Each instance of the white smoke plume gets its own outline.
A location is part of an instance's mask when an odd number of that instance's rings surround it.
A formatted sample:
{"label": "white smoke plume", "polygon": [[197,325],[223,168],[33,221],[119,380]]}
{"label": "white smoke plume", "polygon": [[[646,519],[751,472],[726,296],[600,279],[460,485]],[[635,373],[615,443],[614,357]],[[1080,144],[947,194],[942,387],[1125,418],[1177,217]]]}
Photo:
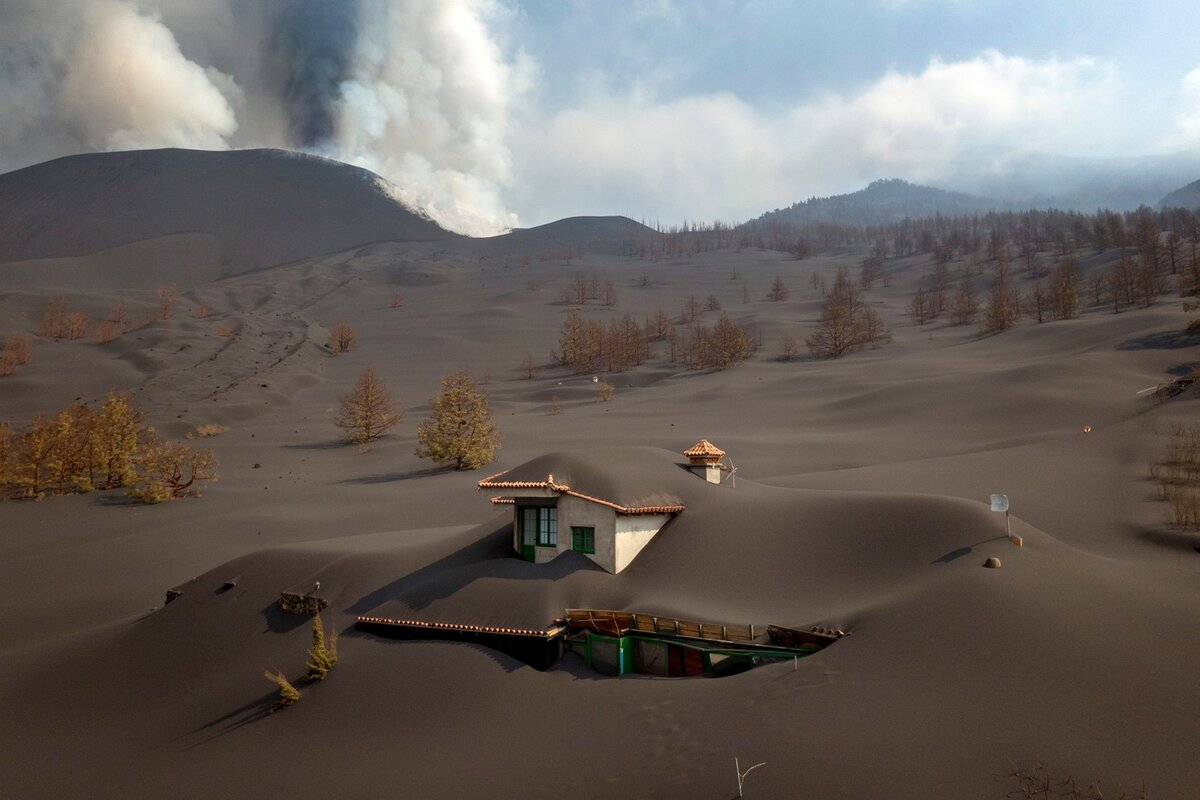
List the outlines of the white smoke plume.
{"label": "white smoke plume", "polygon": [[532,68],[524,57],[510,64],[492,34],[504,9],[495,4],[457,0],[410,0],[401,4],[384,0],[362,0],[363,16],[373,22],[361,32],[350,78],[342,84],[337,110],[338,132],[331,142],[332,156],[382,173],[394,183],[405,200],[419,204],[437,220],[453,220],[457,229],[481,235],[516,225],[516,217],[506,212],[498,190],[512,181],[508,136],[513,107],[529,84]]}
{"label": "white smoke plume", "polygon": [[424,210],[448,228],[474,234],[495,233],[518,222],[501,201],[501,192],[512,180],[508,142],[510,121],[533,73],[527,58],[509,55],[498,38],[509,12],[495,0],[5,0],[0,12],[0,172],[78,152],[160,147],[223,149],[234,147],[286,147],[326,155],[374,170],[390,181],[402,201]]}
{"label": "white smoke plume", "polygon": [[126,0],[99,0],[95,2],[17,3],[4,6],[0,16],[0,96],[5,111],[0,118],[0,155],[6,168],[73,152],[164,146],[225,149],[238,126],[233,106],[241,96],[231,77],[188,60],[181,52],[174,36],[155,13],[144,11]]}

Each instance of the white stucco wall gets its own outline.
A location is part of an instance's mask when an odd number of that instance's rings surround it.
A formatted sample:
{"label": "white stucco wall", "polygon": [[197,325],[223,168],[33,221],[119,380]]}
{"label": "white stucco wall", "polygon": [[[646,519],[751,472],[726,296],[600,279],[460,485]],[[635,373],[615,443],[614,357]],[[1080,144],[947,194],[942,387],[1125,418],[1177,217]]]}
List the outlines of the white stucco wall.
{"label": "white stucco wall", "polygon": [[616,520],[615,543],[615,556],[613,572],[620,572],[631,562],[669,520],[671,515],[655,515],[618,516]]}
{"label": "white stucco wall", "polygon": [[609,507],[571,496],[564,496],[559,499],[558,508],[558,552],[566,552],[572,549],[571,526],[590,527],[594,528],[595,554],[584,554],[608,571],[615,572],[615,544],[614,537],[617,521],[616,512]]}
{"label": "white stucco wall", "polygon": [[[557,541],[555,547],[535,546],[535,563],[546,563],[572,549],[573,540],[571,526],[592,527],[594,532],[595,553],[585,555],[611,573],[620,572],[630,563],[670,518],[670,514],[624,516],[618,515],[611,507],[567,495],[558,498],[556,505]],[[521,506],[514,506],[514,525],[513,546],[517,554],[521,552],[521,534],[519,515]]]}

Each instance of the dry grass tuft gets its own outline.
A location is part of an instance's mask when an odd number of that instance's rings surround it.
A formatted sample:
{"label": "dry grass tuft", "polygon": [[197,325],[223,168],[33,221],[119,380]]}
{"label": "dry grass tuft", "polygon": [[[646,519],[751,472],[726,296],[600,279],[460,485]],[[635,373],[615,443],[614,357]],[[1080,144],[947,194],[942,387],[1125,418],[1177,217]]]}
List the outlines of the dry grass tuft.
{"label": "dry grass tuft", "polygon": [[1102,788],[1099,780],[1081,783],[1071,775],[1061,780],[1050,774],[1043,764],[1037,763],[1032,769],[1023,769],[1010,759],[1010,775],[1016,782],[1016,788],[1008,793],[1005,797],[1034,799],[1067,798],[1071,800],[1106,800],[1106,798],[1118,798],[1118,800],[1148,800],[1149,796],[1144,781],[1136,794],[1130,794],[1118,787],[1106,794]]}
{"label": "dry grass tuft", "polygon": [[228,431],[230,427],[216,423],[206,423],[198,426],[186,435],[188,439],[196,439],[214,437],[222,434]]}

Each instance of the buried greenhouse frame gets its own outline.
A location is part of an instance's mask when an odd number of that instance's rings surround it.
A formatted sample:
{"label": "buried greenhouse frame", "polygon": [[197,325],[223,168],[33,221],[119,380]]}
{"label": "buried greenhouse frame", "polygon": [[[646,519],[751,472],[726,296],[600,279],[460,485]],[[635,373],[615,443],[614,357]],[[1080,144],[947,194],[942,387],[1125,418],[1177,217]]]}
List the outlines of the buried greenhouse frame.
{"label": "buried greenhouse frame", "polygon": [[613,636],[587,631],[566,639],[564,650],[578,653],[589,667],[602,675],[615,676],[627,674],[640,674],[661,677],[693,677],[705,675],[719,677],[740,673],[765,663],[802,658],[818,651],[818,647],[783,647],[675,637],[668,634],[632,633],[622,636]]}

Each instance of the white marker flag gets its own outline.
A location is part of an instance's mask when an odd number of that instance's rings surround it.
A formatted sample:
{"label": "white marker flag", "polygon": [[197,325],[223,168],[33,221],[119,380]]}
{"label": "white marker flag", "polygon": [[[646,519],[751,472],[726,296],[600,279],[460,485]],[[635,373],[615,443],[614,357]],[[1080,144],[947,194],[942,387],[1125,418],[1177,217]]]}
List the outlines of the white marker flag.
{"label": "white marker flag", "polygon": [[991,510],[995,512],[1007,512],[1009,509],[1009,501],[1006,495],[1002,494],[992,494],[990,499],[991,501]]}

